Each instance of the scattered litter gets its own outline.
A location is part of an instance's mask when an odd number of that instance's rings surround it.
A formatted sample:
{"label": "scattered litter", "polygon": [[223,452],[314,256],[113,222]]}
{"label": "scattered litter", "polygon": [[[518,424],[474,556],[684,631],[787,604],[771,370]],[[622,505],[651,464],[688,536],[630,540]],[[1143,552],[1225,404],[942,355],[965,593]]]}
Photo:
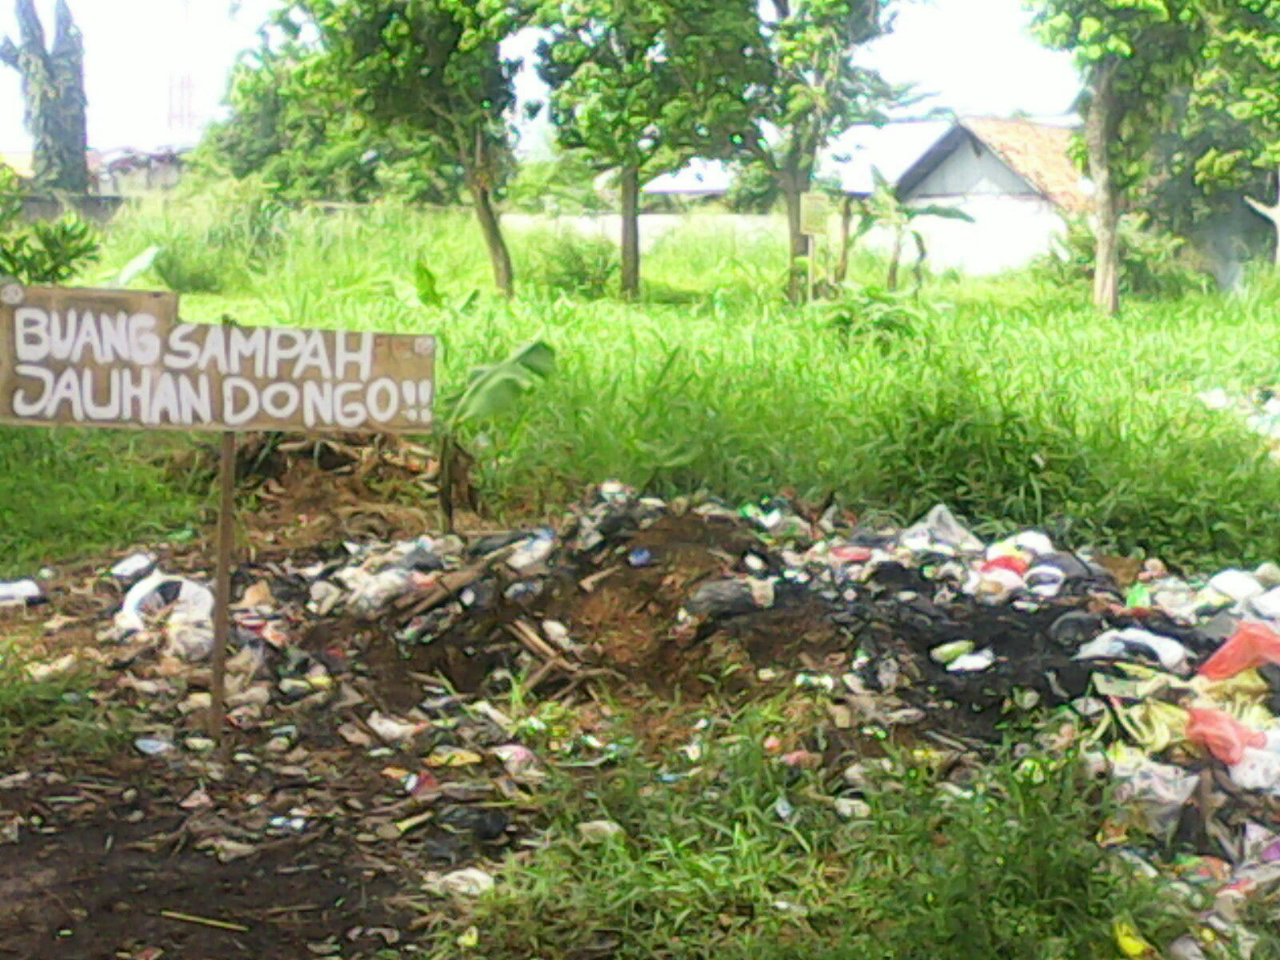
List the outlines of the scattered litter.
{"label": "scattered litter", "polygon": [[29,579],[11,582],[0,582],[0,605],[11,604],[23,604],[29,606],[36,605],[44,600],[44,593],[36,581]]}
{"label": "scattered litter", "polygon": [[619,836],[625,836],[625,831],[620,825],[612,821],[603,820],[580,823],[577,828],[583,840],[588,843],[602,843]]}

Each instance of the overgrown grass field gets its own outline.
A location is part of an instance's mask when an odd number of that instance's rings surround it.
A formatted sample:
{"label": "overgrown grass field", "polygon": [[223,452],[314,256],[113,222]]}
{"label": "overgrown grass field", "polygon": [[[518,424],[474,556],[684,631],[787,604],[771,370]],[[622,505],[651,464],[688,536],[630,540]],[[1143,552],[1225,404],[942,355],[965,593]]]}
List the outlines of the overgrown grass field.
{"label": "overgrown grass field", "polygon": [[[187,318],[436,333],[442,338],[441,395],[447,398],[471,369],[530,339],[543,338],[558,350],[559,372],[520,407],[468,439],[480,459],[483,490],[494,510],[544,508],[599,479],[614,477],[664,493],[704,489],[735,501],[791,489],[804,498],[834,493],[853,509],[905,519],[945,500],[988,533],[1034,523],[1071,542],[1147,551],[1197,567],[1280,558],[1280,471],[1257,439],[1229,415],[1202,409],[1195,393],[1214,385],[1243,390],[1277,380],[1280,284],[1259,278],[1242,294],[1197,294],[1172,302],[1130,301],[1120,319],[1099,318],[1086,306],[1084,289],[1056,287],[1026,274],[987,279],[930,278],[919,297],[887,306],[859,294],[799,309],[783,301],[784,235],[742,236],[690,223],[658,240],[645,259],[646,296],[634,304],[611,299],[613,256],[609,246],[545,226],[511,234],[521,289],[513,303],[492,298],[483,244],[466,214],[379,206],[356,212],[282,211],[241,187],[128,213],[110,227],[103,259],[84,281],[106,278],[151,244],[163,248],[157,263],[134,285],[179,289]],[[26,431],[0,434],[0,546],[8,569],[193,521],[198,503],[191,490],[149,467],[121,435],[100,439]],[[435,272],[448,305],[424,308],[414,293],[413,266],[420,257]],[[854,259],[854,285],[878,283],[882,264],[868,254]]]}

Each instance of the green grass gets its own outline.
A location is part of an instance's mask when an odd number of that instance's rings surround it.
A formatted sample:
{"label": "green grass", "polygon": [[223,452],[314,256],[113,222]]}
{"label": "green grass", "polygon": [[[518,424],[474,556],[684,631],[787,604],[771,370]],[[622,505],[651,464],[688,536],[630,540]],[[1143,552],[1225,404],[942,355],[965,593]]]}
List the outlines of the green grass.
{"label": "green grass", "polygon": [[[437,333],[443,339],[442,397],[460,385],[468,370],[531,338],[546,338],[560,353],[558,376],[508,415],[471,438],[489,505],[544,508],[603,478],[616,477],[664,494],[701,489],[738,501],[792,488],[810,498],[834,491],[853,508],[905,521],[946,500],[988,534],[1035,524],[1073,543],[1146,551],[1199,568],[1280,557],[1280,471],[1239,422],[1201,408],[1194,395],[1209,386],[1244,388],[1278,379],[1280,285],[1257,281],[1248,296],[1197,295],[1175,302],[1129,302],[1122,318],[1101,319],[1084,306],[1085,290],[1051,288],[1022,275],[984,280],[934,279],[908,323],[849,335],[831,326],[831,308],[792,309],[779,296],[784,266],[781,236],[739,237],[692,223],[659,241],[643,263],[649,293],[640,304],[583,297],[613,266],[596,248],[567,255],[564,235],[542,227],[509,237],[524,285],[513,304],[491,298],[488,265],[472,220],[463,213],[422,213],[391,205],[335,214],[281,212],[235,187],[161,211],[145,208],[128,214],[112,231],[103,265],[116,269],[153,242],[175,253],[163,274],[179,281],[225,265],[218,291],[184,294],[184,314],[193,318]],[[58,498],[58,511],[94,520],[95,542],[132,539],[138,514],[165,525],[191,510],[181,495],[165,510],[105,502],[99,486]],[[65,548],[67,524],[28,514],[7,535],[22,556],[55,555]],[[466,310],[421,308],[413,298],[412,265],[420,255],[433,267],[451,306],[482,291]],[[40,471],[18,467],[5,480],[19,490],[41,487]],[[140,503],[167,490],[154,473],[142,472]],[[860,256],[854,272],[873,283],[881,270],[874,257]]]}
{"label": "green grass", "polygon": [[[721,719],[705,731],[706,753],[684,779],[662,783],[660,764],[629,755],[618,767],[587,782],[567,777],[542,800],[551,822],[542,846],[510,856],[493,893],[459,916],[444,910],[433,958],[480,956],[492,960],[538,957],[691,958],[854,958],[871,960],[1114,957],[1113,924],[1126,919],[1154,943],[1165,945],[1188,928],[1189,905],[1131,871],[1091,839],[1110,810],[1109,801],[1070,758],[999,759],[957,793],[944,786],[930,761],[898,756],[867,791],[868,812],[842,821],[831,804],[840,779],[791,770],[765,754],[761,741],[780,705],[768,705],[731,721]],[[591,845],[579,838],[578,823],[609,818],[624,828],[626,835]],[[473,949],[456,949],[457,936],[473,925],[480,939]],[[780,817],[776,806],[783,797],[795,811],[789,820]]]}
{"label": "green grass", "polygon": [[63,429],[0,428],[0,576],[29,576],[44,565],[89,556],[102,549],[149,540],[195,521],[201,506],[190,484],[175,477],[159,457],[174,441],[171,435],[145,435],[141,433]]}

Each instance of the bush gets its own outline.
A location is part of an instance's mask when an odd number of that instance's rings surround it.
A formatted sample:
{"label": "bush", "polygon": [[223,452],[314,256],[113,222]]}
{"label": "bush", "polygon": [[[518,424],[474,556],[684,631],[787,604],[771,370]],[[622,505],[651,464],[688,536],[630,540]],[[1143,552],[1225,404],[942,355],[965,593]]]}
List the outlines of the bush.
{"label": "bush", "polygon": [[569,229],[537,229],[523,234],[518,240],[518,256],[523,262],[517,274],[530,285],[589,299],[598,299],[606,295],[620,272],[619,251],[610,240],[596,236],[586,236]]}
{"label": "bush", "polygon": [[843,291],[841,299],[820,306],[816,308],[824,324],[840,333],[849,343],[860,346],[869,345],[888,353],[899,342],[920,339],[921,327],[929,316],[928,308],[912,301],[907,295],[889,291],[873,285],[861,288]]}
{"label": "bush", "polygon": [[6,167],[0,166],[0,276],[13,277],[24,283],[53,284],[64,282],[99,257],[100,243],[97,233],[89,224],[73,213],[68,213],[60,220],[27,224],[23,218],[23,192],[16,174]]}
{"label": "bush", "polygon": [[[1208,290],[1211,278],[1194,262],[1193,255],[1183,239],[1150,229],[1145,215],[1131,215],[1121,218],[1119,230],[1120,258],[1120,289],[1123,294],[1159,299],[1180,297],[1188,293]],[[1066,234],[1058,240],[1052,252],[1039,258],[1033,263],[1032,270],[1039,278],[1060,285],[1091,284],[1094,276],[1095,239],[1092,227],[1086,219],[1078,218],[1070,221]]]}

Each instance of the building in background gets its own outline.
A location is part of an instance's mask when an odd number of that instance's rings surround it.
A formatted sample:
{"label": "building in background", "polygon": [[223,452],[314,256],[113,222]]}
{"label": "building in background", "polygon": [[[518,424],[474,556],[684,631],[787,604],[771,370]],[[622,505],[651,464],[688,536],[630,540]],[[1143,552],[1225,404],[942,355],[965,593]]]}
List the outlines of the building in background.
{"label": "building in background", "polygon": [[184,148],[166,148],[154,151],[142,151],[130,149],[115,150],[102,155],[97,174],[98,187],[101,194],[132,198],[164,193],[176,188],[181,180],[189,150]]}
{"label": "building in background", "polygon": [[[819,154],[816,177],[854,199],[866,198],[874,189],[877,170],[909,204],[956,206],[974,221],[923,218],[914,225],[924,236],[932,267],[984,274],[1018,267],[1049,251],[1070,217],[1087,214],[1092,206],[1089,185],[1070,158],[1071,126],[1027,120],[972,117],[951,121],[911,121],[853,127]],[[646,195],[700,200],[724,198],[733,183],[734,169],[727,163],[696,160],[679,170],[653,180],[643,188]],[[890,243],[889,238],[875,230],[862,241],[876,248]]]}
{"label": "building in background", "polygon": [[930,262],[936,267],[956,267],[972,273],[992,273],[1020,266],[1049,251],[1071,217],[1087,215],[1092,205],[1090,186],[1070,157],[1071,128],[1019,119],[967,118],[956,122],[896,179],[899,195],[909,203],[954,206],[969,214],[974,223],[926,217],[917,224],[928,246]]}

